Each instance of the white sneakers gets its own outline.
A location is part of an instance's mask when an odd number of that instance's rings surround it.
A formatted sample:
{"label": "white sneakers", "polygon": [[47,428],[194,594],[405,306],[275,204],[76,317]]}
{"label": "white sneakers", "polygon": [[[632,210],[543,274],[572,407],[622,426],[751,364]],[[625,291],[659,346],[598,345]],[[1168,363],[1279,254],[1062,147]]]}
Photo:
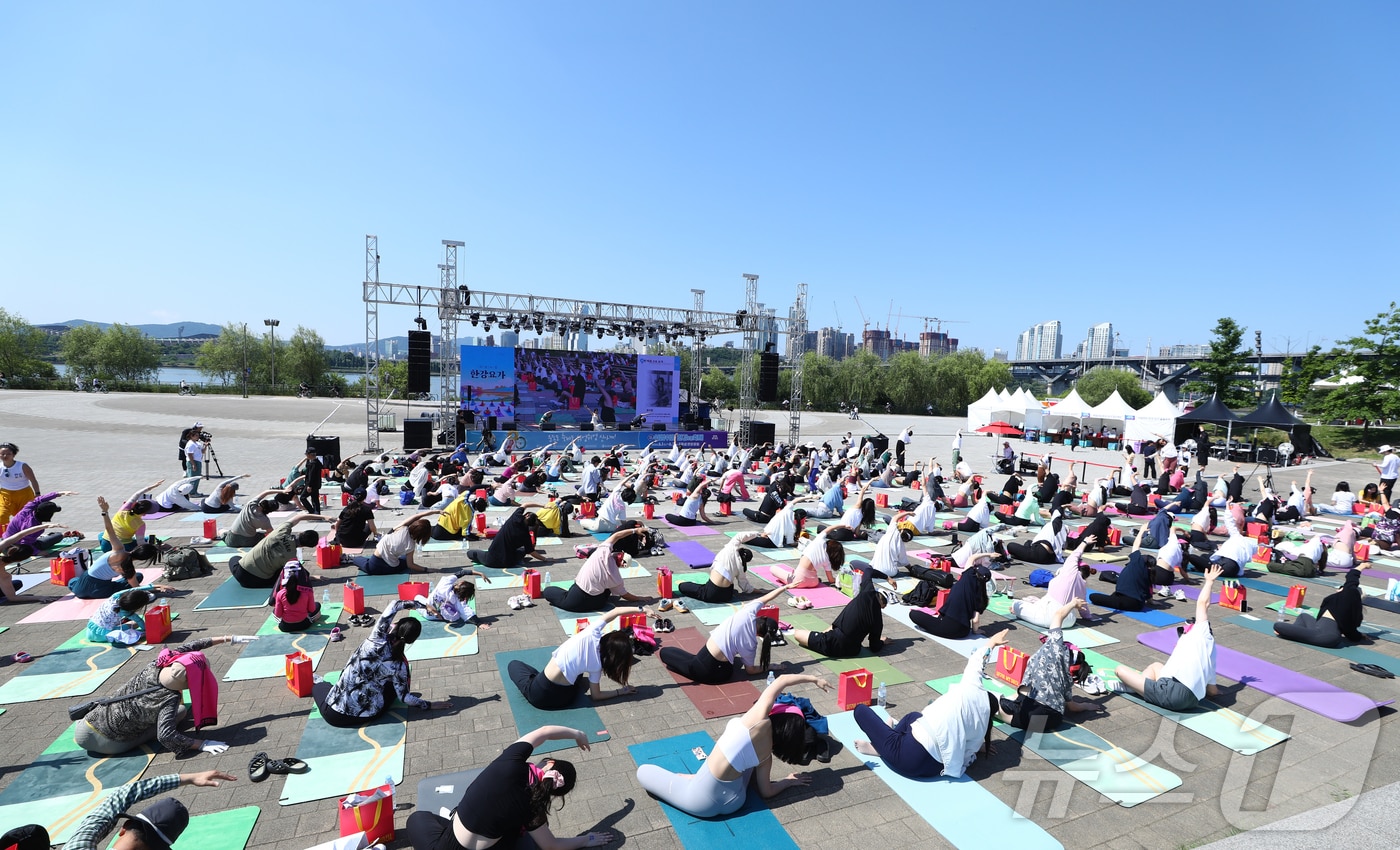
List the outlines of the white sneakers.
{"label": "white sneakers", "polygon": [[520,594],[510,597],[507,602],[508,607],[514,610],[519,610],[524,608],[533,607],[533,601],[528,594]]}
{"label": "white sneakers", "polygon": [[1173,594],[1174,598],[1178,601],[1189,601],[1183,590],[1178,588]]}
{"label": "white sneakers", "polygon": [[1097,696],[1107,694],[1109,689],[1102,677],[1096,673],[1090,673],[1080,687],[1088,694]]}

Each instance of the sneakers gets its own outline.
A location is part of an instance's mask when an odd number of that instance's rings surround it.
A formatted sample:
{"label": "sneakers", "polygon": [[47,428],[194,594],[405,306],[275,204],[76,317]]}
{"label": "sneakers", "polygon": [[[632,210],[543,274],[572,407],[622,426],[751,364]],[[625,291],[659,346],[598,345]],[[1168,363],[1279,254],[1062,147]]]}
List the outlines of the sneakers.
{"label": "sneakers", "polygon": [[1156,593],[1157,597],[1162,599],[1171,598],[1171,590],[1166,587],[1161,587]]}
{"label": "sneakers", "polygon": [[1090,673],[1080,687],[1088,694],[1097,696],[1108,693],[1109,689],[1103,678],[1098,673]]}
{"label": "sneakers", "polygon": [[533,607],[533,601],[528,594],[520,594],[510,597],[507,602],[508,607],[514,610],[519,610],[524,608]]}
{"label": "sneakers", "polygon": [[1189,601],[1183,590],[1178,588],[1174,593],[1173,596],[1177,601],[1183,601],[1181,602]]}
{"label": "sneakers", "polygon": [[672,610],[674,604],[671,599],[664,598],[657,604],[657,610],[661,612],[667,612]]}

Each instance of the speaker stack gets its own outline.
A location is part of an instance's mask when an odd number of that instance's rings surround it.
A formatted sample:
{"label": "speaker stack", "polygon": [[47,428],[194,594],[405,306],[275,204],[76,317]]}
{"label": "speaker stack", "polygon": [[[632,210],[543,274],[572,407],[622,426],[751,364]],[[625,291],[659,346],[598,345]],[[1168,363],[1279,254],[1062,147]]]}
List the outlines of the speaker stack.
{"label": "speaker stack", "polygon": [[430,331],[410,330],[408,334],[408,368],[407,391],[414,394],[430,392],[431,378],[431,335]]}

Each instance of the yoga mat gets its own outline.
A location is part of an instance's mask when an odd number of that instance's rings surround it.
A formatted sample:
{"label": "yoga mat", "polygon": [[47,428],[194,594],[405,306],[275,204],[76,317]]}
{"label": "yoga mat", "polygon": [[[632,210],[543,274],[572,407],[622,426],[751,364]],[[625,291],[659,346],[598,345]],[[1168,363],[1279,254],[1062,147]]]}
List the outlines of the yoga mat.
{"label": "yoga mat", "polygon": [[46,605],[19,621],[20,624],[33,624],[77,620],[87,621],[107,600],[103,599],[81,599],[68,595]]}
{"label": "yoga mat", "polygon": [[133,647],[117,647],[107,643],[93,643],[86,640],[86,627],[79,633],[48,653],[38,655],[8,682],[0,686],[0,702],[5,704],[80,696],[94,692],[138,651]]}
{"label": "yoga mat", "polygon": [[[323,605],[324,619],[310,629],[297,633],[280,632],[275,616],[269,616],[257,631],[258,640],[246,645],[225,674],[222,681],[237,681],[254,679],[281,678],[285,676],[285,656],[299,650],[310,656],[315,670],[328,644],[330,631],[336,626],[343,611],[342,604]],[[351,639],[353,633],[348,633],[346,639]]]}
{"label": "yoga mat", "polygon": [[1095,605],[1096,609],[1109,611],[1114,615],[1119,615],[1137,620],[1155,628],[1170,626],[1185,622],[1183,618],[1162,610],[1151,609],[1139,612],[1126,611]]}
{"label": "yoga mat", "polygon": [[251,805],[236,809],[192,816],[184,832],[172,845],[172,850],[243,850],[250,838],[260,812],[259,807]]}
{"label": "yoga mat", "polygon": [[[664,802],[657,801],[673,827],[682,846],[694,850],[743,845],[771,850],[797,850],[798,846],[767,807],[758,793],[750,787],[743,806],[733,814],[707,819],[701,819],[675,808]],[[692,751],[698,747],[709,753],[714,745],[713,739],[702,730],[684,735],[631,745],[628,749],[637,765],[652,764],[674,773],[694,774],[705,765]]]}
{"label": "yoga mat", "polygon": [[[707,719],[743,714],[752,707],[760,695],[759,689],[746,678],[747,674],[740,669],[735,671],[738,679],[721,685],[700,684],[669,670],[670,675],[679,683],[680,690]],[[664,635],[665,645],[677,647],[694,655],[704,650],[708,636],[693,627],[686,627]]]}
{"label": "yoga mat", "polygon": [[667,542],[668,553],[683,563],[693,568],[709,568],[713,563],[715,553],[711,551],[701,544],[690,540]]}
{"label": "yoga mat", "polygon": [[271,592],[271,588],[246,588],[240,585],[234,577],[230,576],[195,607],[197,611],[258,608],[267,606]]}
{"label": "yoga mat", "polygon": [[422,622],[422,630],[419,639],[406,647],[405,656],[410,661],[470,656],[478,654],[478,627],[475,623],[451,624],[440,621],[428,620],[420,611],[416,610],[410,613]]}
{"label": "yoga mat", "polygon": [[[381,784],[387,774],[395,784],[402,782],[407,728],[407,706],[399,701],[377,720],[358,728],[337,728],[326,722],[312,700],[307,723],[295,755],[309,764],[308,772],[287,774],[279,801],[279,805],[288,806],[315,800],[340,797]],[[336,671],[325,679],[334,683],[340,675]]]}
{"label": "yoga mat", "polygon": [[428,552],[463,551],[466,547],[466,541],[441,541],[433,540],[422,545],[422,551]]}
{"label": "yoga mat", "polygon": [[844,549],[849,552],[862,553],[872,553],[876,550],[876,545],[868,541],[857,541],[843,542]]}
{"label": "yoga mat", "polygon": [[922,610],[930,615],[934,613],[931,609],[902,605],[888,605],[884,610],[884,614],[914,631],[919,637],[932,640],[952,650],[959,655],[966,658],[986,647],[987,638],[982,636],[971,636],[961,639],[948,639],[933,635],[920,629],[911,622],[909,615],[913,610]]}
{"label": "yoga mat", "polygon": [[74,742],[70,724],[65,726],[58,738],[0,793],[0,823],[8,827],[35,822],[46,827],[54,844],[63,844],[70,838],[83,818],[96,809],[119,787],[140,778],[154,757],[154,750],[148,745],[121,756],[91,757]]}
{"label": "yoga mat", "polygon": [[[430,586],[442,576],[431,573],[400,573],[385,575],[369,575],[358,572],[354,577],[354,581],[364,588],[366,597],[387,596],[397,597],[400,584],[413,581],[428,582]],[[490,588],[496,584],[496,579],[492,576],[492,584],[481,584],[480,588]]]}
{"label": "yoga mat", "polygon": [[[510,678],[507,669],[510,661],[519,660],[542,672],[554,650],[548,646],[531,649],[496,653],[494,657],[519,736],[545,725],[563,725],[582,730],[587,733],[589,742],[594,743],[611,738],[588,695],[586,686],[581,686],[575,701],[570,707],[559,710],[543,710],[531,705]],[[535,750],[537,754],[575,747],[573,740],[547,741]],[[605,688],[612,687],[611,683],[605,682],[600,685]]]}
{"label": "yoga mat", "polygon": [[1121,563],[1126,563],[1128,559],[1128,555],[1118,554],[1099,553],[1086,553],[1081,559],[1086,562],[1104,564]]}
{"label": "yoga mat", "polygon": [[[798,596],[806,596],[812,603],[814,609],[821,609],[839,607],[843,607],[850,599],[834,587],[823,585],[815,587],[791,589],[786,592],[789,598],[794,598]],[[774,586],[779,586],[780,582],[773,577],[771,565],[757,565],[750,563],[749,572]]]}
{"label": "yoga mat", "polygon": [[[1118,639],[1086,626],[1077,626],[1069,628],[1063,628],[1062,633],[1065,640],[1083,649],[1119,643]],[[1024,620],[1012,617],[1011,606],[1014,600],[1001,595],[989,597],[989,605],[987,610],[1004,617],[1011,618],[1015,622],[1044,635],[1048,630]]]}
{"label": "yoga mat", "polygon": [[[863,668],[869,670],[872,676],[872,688],[877,688],[880,682],[890,685],[906,684],[915,680],[895,667],[886,660],[870,652],[868,646],[863,646],[858,656],[854,658],[830,658],[808,649],[797,647],[838,676],[842,672]],[[831,626],[817,616],[807,613],[793,613],[785,615],[785,620],[795,627],[817,632],[827,631]],[[792,639],[791,644],[796,646],[796,641]]]}
{"label": "yoga mat", "polygon": [[[1294,641],[1298,645],[1344,659],[1350,662],[1373,664],[1388,670],[1393,674],[1400,676],[1400,659],[1362,647],[1351,645],[1336,648],[1332,647],[1323,647]],[[1263,634],[1274,636],[1273,620],[1265,620],[1245,614],[1227,617],[1224,621]]]}
{"label": "yoga mat", "polygon": [[[1181,785],[1180,777],[1114,745],[1083,726],[1065,722],[1054,732],[1033,733],[996,721],[997,728],[1009,737],[1115,803],[1127,808],[1159,796]],[[1016,691],[1000,681],[989,678],[982,682],[987,691],[1014,700]],[[929,687],[943,695],[962,678],[960,674],[926,682]]]}
{"label": "yoga mat", "polygon": [[234,556],[242,556],[251,552],[251,548],[227,548],[223,549],[211,550],[205,552],[205,557],[211,564],[218,563],[226,563],[231,560]]}
{"label": "yoga mat", "polygon": [[[1254,721],[1237,712],[1206,699],[1200,701],[1196,710],[1188,712],[1176,712],[1150,703],[1128,690],[1115,695],[1129,700],[1206,738],[1244,755],[1251,755],[1287,740],[1290,736],[1265,724]],[[1092,650],[1084,650],[1086,662],[1106,680],[1117,681],[1116,670],[1117,662]]]}
{"label": "yoga mat", "polygon": [[[881,758],[860,754],[854,747],[855,740],[865,737],[855,722],[851,711],[828,716],[831,735],[839,740],[855,758],[859,759],[947,841],[961,850],[978,850],[992,846],[1015,848],[1019,850],[1063,850],[1062,845],[1030,818],[1024,817],[969,777],[914,780],[900,776],[885,765]],[[877,713],[887,716],[883,709],[876,708]]]}
{"label": "yoga mat", "polygon": [[[1216,670],[1218,675],[1235,680],[1340,722],[1353,721],[1375,708],[1391,703],[1395,700],[1376,701],[1363,695],[1350,692],[1330,684],[1228,648],[1217,646]],[[1169,654],[1179,639],[1174,629],[1139,634],[1138,641],[1144,645]]]}
{"label": "yoga mat", "polygon": [[674,530],[689,537],[698,537],[718,535],[720,532],[712,527],[706,525],[686,526],[675,525],[668,520],[663,519],[665,525]]}
{"label": "yoga mat", "polygon": [[802,555],[802,550],[794,548],[771,549],[760,547],[753,547],[753,551],[762,554],[768,559],[778,561],[799,560]]}

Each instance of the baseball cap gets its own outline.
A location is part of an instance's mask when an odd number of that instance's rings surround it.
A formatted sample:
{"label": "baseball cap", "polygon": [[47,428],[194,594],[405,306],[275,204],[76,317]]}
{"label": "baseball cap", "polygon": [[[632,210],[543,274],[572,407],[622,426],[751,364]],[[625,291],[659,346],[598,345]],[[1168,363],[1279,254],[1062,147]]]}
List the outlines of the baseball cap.
{"label": "baseball cap", "polygon": [[141,831],[147,845],[155,850],[169,850],[189,824],[189,814],[186,808],[180,801],[173,798],[166,798],[158,801],[136,815],[123,814],[127,827],[135,827]]}
{"label": "baseball cap", "polygon": [[193,423],[193,427],[202,427],[202,421],[196,421]]}

